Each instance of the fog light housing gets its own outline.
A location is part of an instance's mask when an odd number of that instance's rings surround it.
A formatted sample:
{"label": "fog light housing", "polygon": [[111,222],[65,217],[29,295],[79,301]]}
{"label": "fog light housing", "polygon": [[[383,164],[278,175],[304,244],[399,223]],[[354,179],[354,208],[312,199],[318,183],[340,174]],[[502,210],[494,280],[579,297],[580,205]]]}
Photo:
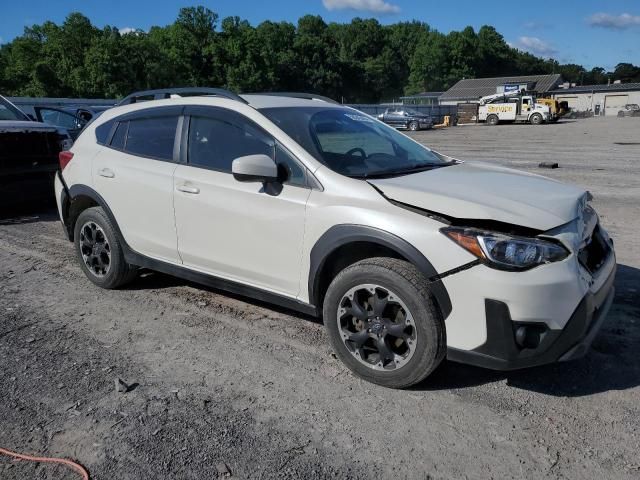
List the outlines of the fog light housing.
{"label": "fog light housing", "polygon": [[533,349],[538,347],[540,343],[542,331],[541,327],[537,326],[518,326],[515,330],[515,339],[516,343],[520,348],[524,348]]}

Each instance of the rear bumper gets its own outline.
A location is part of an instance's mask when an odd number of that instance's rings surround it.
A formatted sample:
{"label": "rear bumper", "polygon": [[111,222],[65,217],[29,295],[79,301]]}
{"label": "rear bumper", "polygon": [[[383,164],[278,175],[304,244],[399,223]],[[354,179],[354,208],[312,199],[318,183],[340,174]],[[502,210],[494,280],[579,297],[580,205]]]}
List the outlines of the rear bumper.
{"label": "rear bumper", "polygon": [[534,348],[523,348],[516,342],[516,331],[518,327],[532,325],[513,321],[508,307],[504,302],[485,299],[485,310],[487,326],[487,341],[482,345],[472,350],[449,348],[446,355],[449,360],[496,370],[506,371],[536,366],[561,361],[567,361],[583,357],[587,352],[601,327],[612,304],[615,292],[613,286],[616,271],[615,264],[597,292],[588,292],[582,299],[562,330],[549,329],[544,323],[532,326],[539,329],[539,344]]}

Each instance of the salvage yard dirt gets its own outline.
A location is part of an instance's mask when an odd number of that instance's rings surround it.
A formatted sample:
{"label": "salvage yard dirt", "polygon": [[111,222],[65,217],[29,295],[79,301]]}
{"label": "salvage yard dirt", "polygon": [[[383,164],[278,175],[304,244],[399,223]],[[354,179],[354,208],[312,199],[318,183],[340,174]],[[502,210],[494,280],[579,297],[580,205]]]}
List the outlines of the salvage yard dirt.
{"label": "salvage yard dirt", "polygon": [[[638,236],[640,205],[640,118],[566,120],[556,125],[468,126],[412,134],[416,139],[460,159],[490,161],[580,185],[592,191],[595,206],[615,242],[619,262],[615,304],[588,357],[578,361],[503,374],[447,362],[430,378],[413,390],[395,392],[354,378],[332,354],[320,321],[147,271],[127,289],[105,292],[89,282],[77,266],[71,244],[65,240],[55,213],[51,209],[0,221],[0,447],[27,453],[74,458],[88,468],[93,479],[336,478],[408,478],[412,479],[469,478],[640,478],[640,241]],[[77,478],[64,467],[12,461],[0,456],[0,479],[52,479]],[[560,169],[540,170],[539,162],[559,162]]]}

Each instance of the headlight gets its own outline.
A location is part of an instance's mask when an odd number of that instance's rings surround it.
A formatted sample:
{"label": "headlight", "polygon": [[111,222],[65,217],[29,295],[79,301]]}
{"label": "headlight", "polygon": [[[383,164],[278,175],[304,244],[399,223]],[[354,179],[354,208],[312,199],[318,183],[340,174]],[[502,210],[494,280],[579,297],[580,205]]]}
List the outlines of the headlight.
{"label": "headlight", "polygon": [[568,250],[558,243],[535,238],[519,237],[465,228],[447,227],[440,231],[453,241],[477,257],[490,267],[505,270],[526,270],[544,264],[562,260],[569,255]]}

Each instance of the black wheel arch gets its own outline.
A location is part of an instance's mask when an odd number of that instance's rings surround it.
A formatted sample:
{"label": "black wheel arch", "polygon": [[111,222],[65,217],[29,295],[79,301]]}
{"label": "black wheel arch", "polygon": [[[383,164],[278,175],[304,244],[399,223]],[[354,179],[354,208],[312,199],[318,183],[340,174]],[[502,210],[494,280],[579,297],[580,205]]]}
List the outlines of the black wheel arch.
{"label": "black wheel arch", "polygon": [[[315,305],[321,311],[324,294],[332,278],[331,272],[335,269],[331,264],[343,249],[354,245],[354,249],[360,253],[353,258],[356,262],[371,255],[378,256],[380,251],[386,251],[396,258],[403,259],[411,263],[422,273],[429,283],[432,292],[438,304],[444,319],[448,317],[452,309],[450,297],[436,270],[428,259],[410,243],[396,235],[381,229],[369,226],[350,224],[344,224],[331,227],[317,240],[310,253],[310,265],[308,282],[309,296],[309,302]],[[362,248],[365,245],[372,249],[371,253]]]}
{"label": "black wheel arch", "polygon": [[67,198],[65,202],[66,208],[63,203],[63,216],[65,226],[69,240],[73,241],[75,222],[81,212],[90,207],[98,206],[102,208],[113,226],[120,242],[126,250],[129,250],[128,244],[126,243],[113,214],[107,203],[101,195],[92,188],[86,185],[80,184],[76,184],[68,188]]}

